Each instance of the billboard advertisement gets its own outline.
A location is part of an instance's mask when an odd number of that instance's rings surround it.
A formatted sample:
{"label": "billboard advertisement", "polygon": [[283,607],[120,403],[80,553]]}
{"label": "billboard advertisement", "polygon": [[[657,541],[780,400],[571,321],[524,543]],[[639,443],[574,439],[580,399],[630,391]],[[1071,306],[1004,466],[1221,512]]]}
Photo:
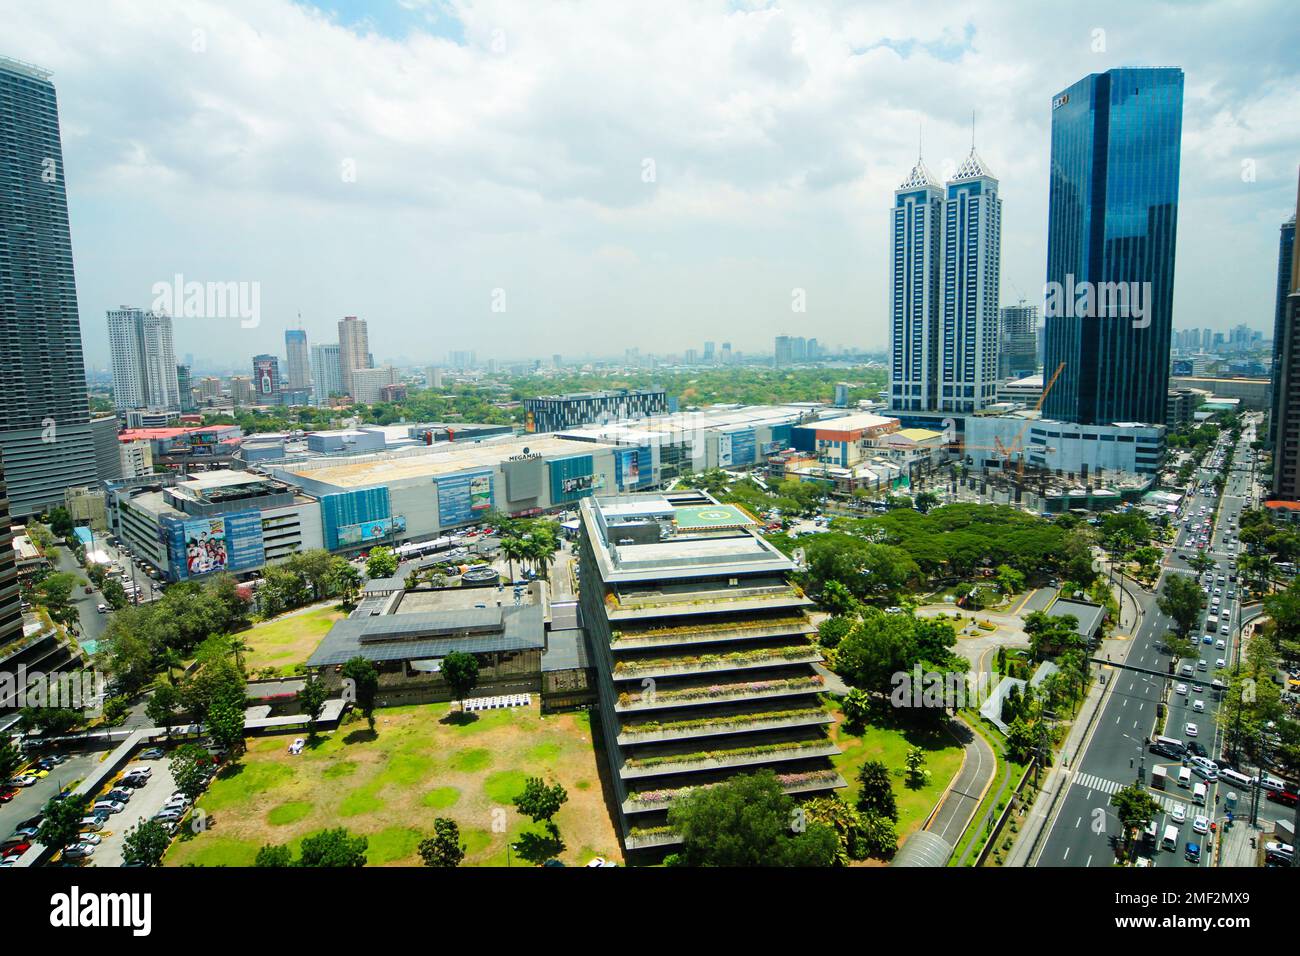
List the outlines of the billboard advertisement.
{"label": "billboard advertisement", "polygon": [[480,519],[484,511],[493,505],[493,474],[491,470],[446,477],[436,480],[440,526],[446,527],[470,523]]}
{"label": "billboard advertisement", "polygon": [[729,433],[722,433],[718,435],[718,467],[722,468],[726,468],[731,466],[733,462],[732,451],[732,435]]}
{"label": "billboard advertisement", "polygon": [[405,516],[400,515],[390,518],[384,518],[338,527],[338,542],[340,546],[349,546],[382,541],[390,536],[403,534],[406,529]]}
{"label": "billboard advertisement", "polygon": [[593,489],[593,475],[584,475],[561,479],[561,488],[564,494],[570,494],[577,493]]}
{"label": "billboard advertisement", "polygon": [[1194,366],[1192,360],[1174,360],[1172,364],[1172,374],[1178,376],[1189,376],[1193,375]]}
{"label": "billboard advertisement", "polygon": [[229,564],[224,519],[220,518],[186,521],[182,526],[182,532],[184,544],[186,576],[190,576],[226,570]]}

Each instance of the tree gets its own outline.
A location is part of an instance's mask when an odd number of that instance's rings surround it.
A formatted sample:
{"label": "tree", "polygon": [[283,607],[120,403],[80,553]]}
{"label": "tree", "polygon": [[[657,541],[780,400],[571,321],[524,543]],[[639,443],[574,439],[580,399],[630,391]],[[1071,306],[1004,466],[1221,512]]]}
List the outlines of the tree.
{"label": "tree", "polygon": [[1146,826],[1149,821],[1162,811],[1161,807],[1140,784],[1134,783],[1115,792],[1111,797],[1110,803],[1115,806],[1122,828],[1121,841],[1125,855],[1131,847],[1135,831]]}
{"label": "tree", "polygon": [[207,775],[212,766],[212,758],[203,748],[195,744],[185,744],[174,751],[169,761],[169,768],[176,788],[192,801],[196,800],[202,793],[206,785]]}
{"label": "tree", "polygon": [[525,542],[517,536],[510,535],[500,538],[500,550],[503,557],[507,558],[511,582],[515,580],[514,566],[516,561],[523,561],[527,554],[527,547]]}
{"label": "tree", "polygon": [[452,690],[454,698],[463,701],[478,683],[479,665],[477,659],[474,655],[458,651],[451,651],[444,657],[442,665],[442,675]]}
{"label": "tree", "polygon": [[868,693],[858,688],[850,688],[841,703],[841,708],[845,716],[845,723],[847,727],[859,729],[863,727],[869,714],[872,699]]}
{"label": "tree", "polygon": [[925,768],[926,758],[924,750],[919,747],[913,747],[908,750],[905,760],[908,785],[914,789],[922,787],[930,776],[930,771]]}
{"label": "tree", "polygon": [[36,841],[47,847],[60,851],[77,841],[89,799],[87,795],[71,795],[65,798],[55,797],[47,802],[43,810],[44,816],[39,826]]}
{"label": "tree", "polygon": [[1160,611],[1174,620],[1180,635],[1187,636],[1198,622],[1203,605],[1204,593],[1194,577],[1178,574],[1171,574],[1166,577],[1158,604]]}
{"label": "tree", "polygon": [[369,578],[374,579],[390,578],[396,575],[399,563],[396,553],[390,548],[383,546],[376,546],[369,551],[366,564],[366,573]]}
{"label": "tree", "polygon": [[681,863],[690,866],[828,866],[834,863],[838,849],[838,839],[833,831],[824,825],[814,823],[798,831],[791,828],[796,819],[793,800],[782,792],[781,786],[770,769],[753,774],[738,775],[713,786],[691,790],[669,807],[668,824],[682,836]]}
{"label": "tree", "polygon": [[553,818],[567,799],[567,792],[563,786],[558,783],[548,787],[540,777],[529,777],[523,791],[514,797],[513,804],[520,813],[530,818],[535,822],[544,822],[553,833],[556,829]]}
{"label": "tree", "polygon": [[915,506],[917,510],[923,514],[927,513],[934,507],[939,504],[939,498],[934,492],[924,491],[915,496]]}
{"label": "tree", "polygon": [[146,704],[145,713],[149,720],[156,726],[164,727],[169,735],[175,720],[176,709],[180,703],[180,695],[176,688],[171,683],[158,683]]}
{"label": "tree", "polygon": [[5,781],[15,776],[19,768],[26,762],[20,750],[7,735],[0,738],[0,781]]}
{"label": "tree", "polygon": [[438,818],[434,821],[435,835],[420,842],[418,850],[425,866],[451,868],[458,866],[465,856],[466,846],[460,842],[459,826],[452,820],[447,818]]}
{"label": "tree", "polygon": [[316,735],[316,723],[322,712],[328,696],[328,692],[323,682],[314,674],[305,681],[303,687],[297,692],[297,701],[302,711],[308,718],[308,733],[313,739]]}
{"label": "tree", "polygon": [[817,628],[818,642],[822,647],[830,649],[836,647],[840,642],[851,630],[854,624],[854,617],[837,615],[824,619]]}
{"label": "tree", "polygon": [[332,560],[329,567],[329,581],[331,589],[339,596],[345,607],[354,604],[362,583],[361,575],[358,569],[348,561],[340,556],[335,556]]}
{"label": "tree", "polygon": [[109,577],[104,579],[101,589],[106,604],[114,611],[123,609],[130,603],[123,584],[117,578]]}
{"label": "tree", "polygon": [[352,681],[352,689],[357,706],[367,720],[369,727],[373,731],[375,723],[374,718],[375,701],[379,685],[379,674],[373,664],[364,657],[358,656],[351,659],[344,664],[341,673],[343,679]]}
{"label": "tree", "polygon": [[70,538],[75,532],[75,523],[69,511],[64,506],[55,506],[48,514],[48,522],[50,530],[59,538]]}
{"label": "tree", "polygon": [[866,842],[863,837],[863,823],[860,813],[842,799],[839,794],[832,793],[830,796],[815,798],[801,804],[807,822],[825,826],[835,833],[838,841],[838,847],[834,862],[838,866],[846,865],[851,860],[863,859],[867,854]]}
{"label": "tree", "polygon": [[304,838],[301,844],[298,866],[322,868],[353,868],[365,866],[368,840],[365,836],[352,836],[346,828],[332,829]]}
{"label": "tree", "polygon": [[1025,574],[1003,563],[996,568],[995,579],[999,589],[1006,595],[1017,593],[1025,589]]}
{"label": "tree", "polygon": [[286,868],[294,865],[290,849],[284,845],[267,844],[260,848],[255,856],[254,866],[261,868]]}
{"label": "tree", "polygon": [[899,816],[890,772],[885,764],[880,761],[870,760],[863,764],[858,776],[860,786],[857,804],[859,810],[867,815],[883,817],[896,822]]}
{"label": "tree", "polygon": [[205,724],[209,733],[219,746],[226,748],[233,752],[242,749],[246,717],[246,698],[243,683],[237,688],[224,688],[210,704]]}
{"label": "tree", "polygon": [[126,863],[151,867],[160,866],[164,855],[170,843],[170,836],[160,822],[150,819],[144,819],[128,831],[124,839],[122,853]]}

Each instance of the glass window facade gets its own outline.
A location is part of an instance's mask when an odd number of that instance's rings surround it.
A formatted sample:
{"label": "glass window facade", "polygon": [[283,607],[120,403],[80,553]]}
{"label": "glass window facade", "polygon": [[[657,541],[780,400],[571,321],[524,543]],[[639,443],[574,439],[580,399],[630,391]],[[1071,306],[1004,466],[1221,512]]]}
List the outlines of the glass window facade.
{"label": "glass window facade", "polygon": [[[1044,371],[1048,378],[1062,362],[1065,366],[1043,405],[1045,416],[1085,424],[1120,422],[1163,423],[1168,385],[1184,73],[1178,68],[1116,69],[1084,78],[1053,98]],[[1052,289],[1061,291],[1054,303]]]}

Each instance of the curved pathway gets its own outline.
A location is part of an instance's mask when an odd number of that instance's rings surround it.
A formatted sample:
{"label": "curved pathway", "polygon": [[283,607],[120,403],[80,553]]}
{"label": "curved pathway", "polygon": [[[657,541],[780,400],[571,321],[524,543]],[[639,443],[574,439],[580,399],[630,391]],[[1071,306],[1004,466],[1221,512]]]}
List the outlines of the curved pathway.
{"label": "curved pathway", "polygon": [[944,793],[924,829],[942,838],[955,848],[970,824],[995,777],[998,767],[997,758],[988,742],[959,717],[950,722],[949,729],[965,749],[962,765]]}

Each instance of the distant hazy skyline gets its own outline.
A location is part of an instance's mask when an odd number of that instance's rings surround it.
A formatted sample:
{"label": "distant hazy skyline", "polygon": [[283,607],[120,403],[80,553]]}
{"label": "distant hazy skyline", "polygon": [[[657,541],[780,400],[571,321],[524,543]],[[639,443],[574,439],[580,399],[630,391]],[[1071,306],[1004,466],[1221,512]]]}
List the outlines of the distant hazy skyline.
{"label": "distant hazy skyline", "polygon": [[[1299,22],[1292,0],[1252,3],[1044,3],[802,4],[787,7],[758,3],[563,4],[405,0],[308,4],[280,0],[0,3],[0,53],[52,70],[59,101],[86,364],[107,366],[106,309],[150,305],[155,282],[258,283],[260,324],[243,328],[238,318],[175,319],[175,352],[239,368],[259,351],[284,355],[284,330],[301,321],[312,343],[335,341],[342,315],[365,317],[375,358],[437,364],[450,350],[473,349],[483,358],[700,350],[705,339],[760,353],[782,332],[881,349],[887,344],[888,208],[916,156],[919,129],[926,163],[943,178],[970,150],[972,110],[978,151],[1002,184],[1002,303],[1040,302],[1044,272],[1051,97],[1084,75],[1126,65],[1176,65],[1186,73],[1174,326],[1228,329],[1240,322],[1271,334],[1278,228],[1295,204],[1300,122]],[[799,289],[807,311],[791,311]]]}

